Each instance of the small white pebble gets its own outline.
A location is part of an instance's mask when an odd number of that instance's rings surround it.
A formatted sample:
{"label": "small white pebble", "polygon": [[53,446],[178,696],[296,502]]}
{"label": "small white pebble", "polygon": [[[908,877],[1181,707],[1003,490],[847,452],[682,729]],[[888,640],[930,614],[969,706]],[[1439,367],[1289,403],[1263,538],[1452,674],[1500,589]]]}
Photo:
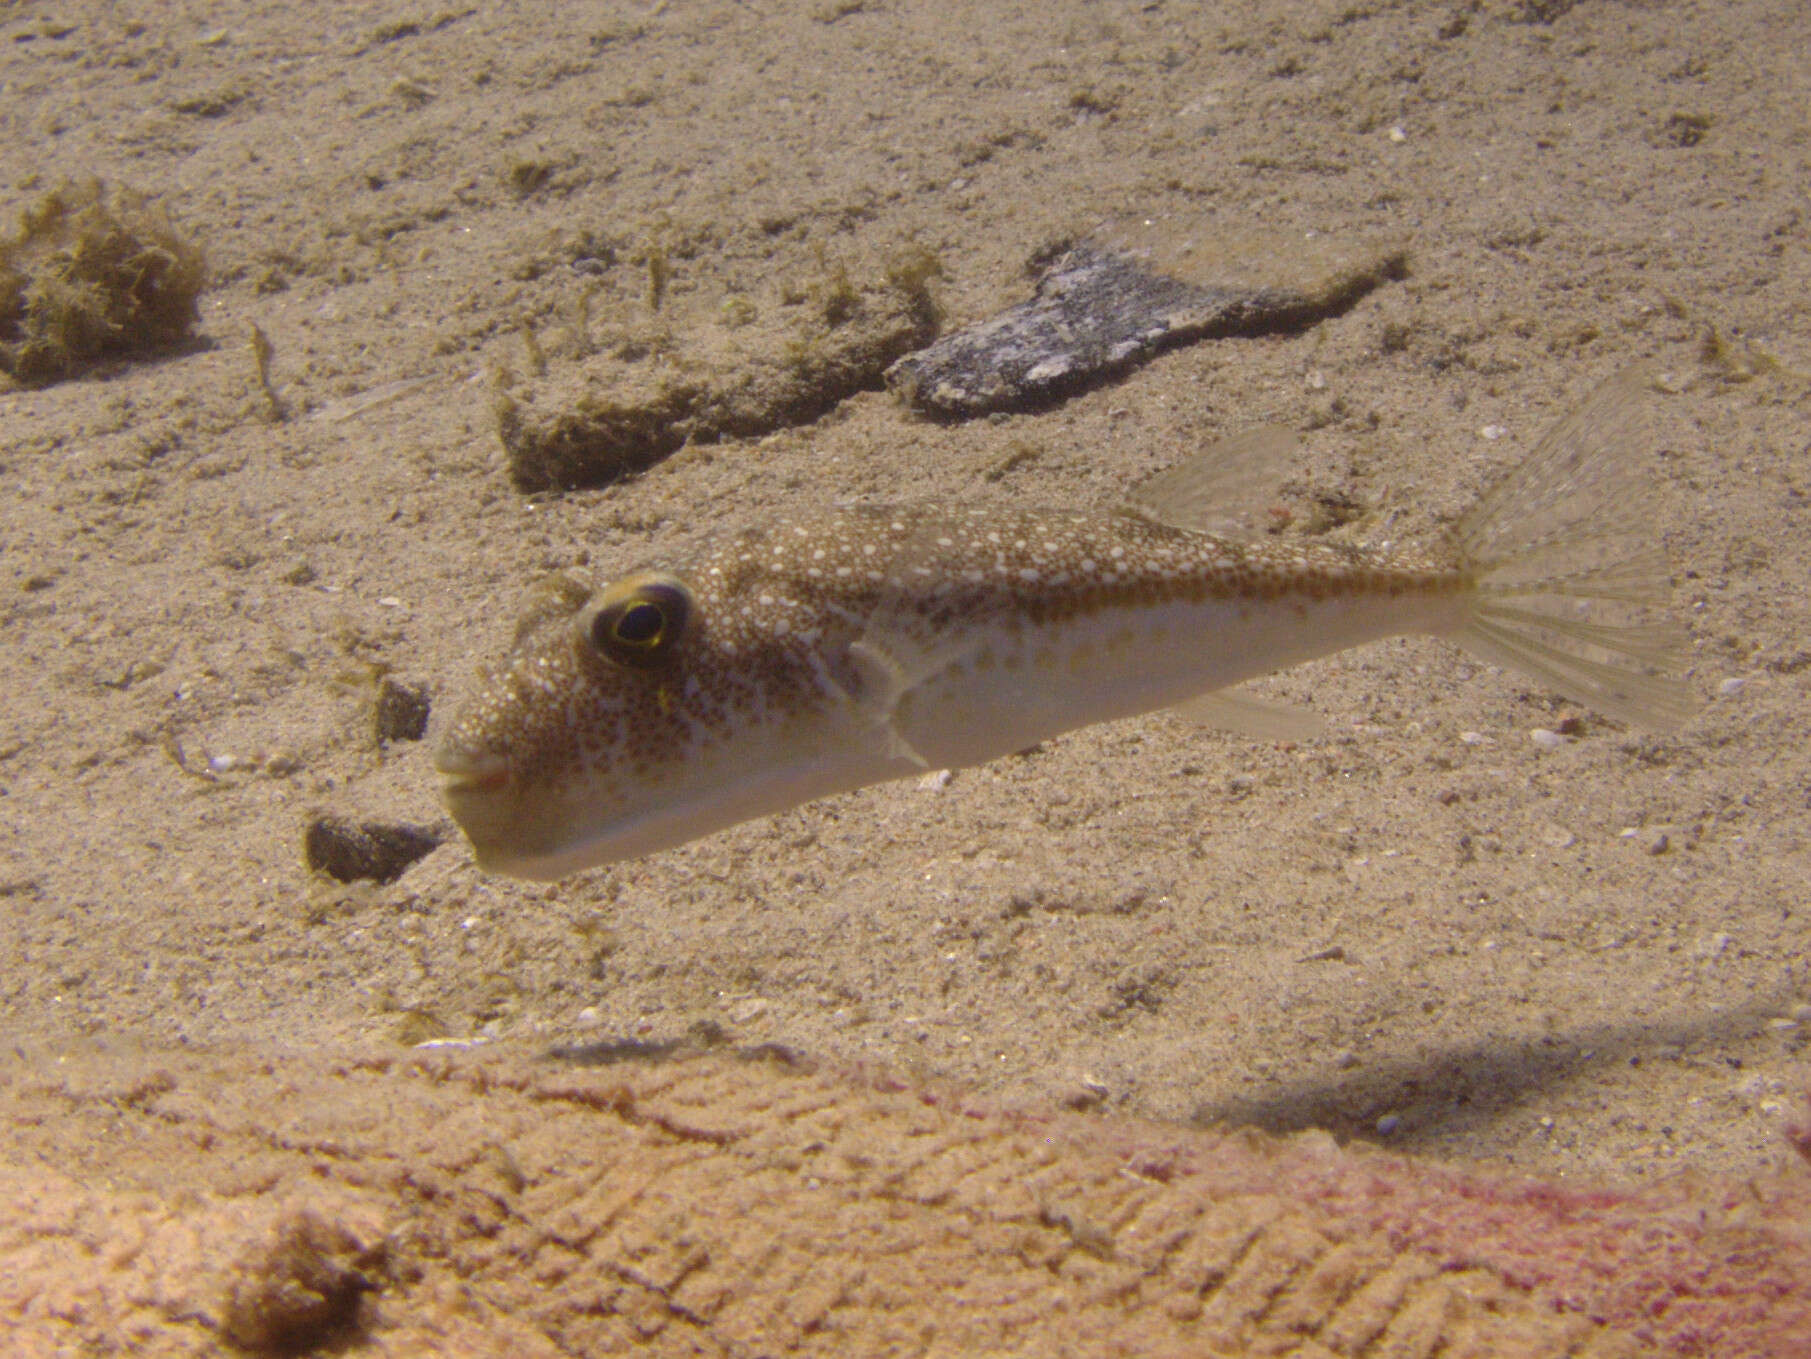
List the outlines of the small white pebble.
{"label": "small white pebble", "polygon": [[1720,682],[1717,692],[1720,697],[1728,698],[1736,696],[1743,692],[1746,686],[1747,680],[1741,677],[1731,677]]}
{"label": "small white pebble", "polygon": [[380,606],[388,608],[399,608],[403,607],[403,602],[399,597],[393,596],[383,596],[376,601]]}
{"label": "small white pebble", "polygon": [[1726,951],[1732,942],[1731,936],[1726,933],[1719,932],[1705,936],[1698,941],[1693,950],[1694,956],[1706,960],[1718,958]]}
{"label": "small white pebble", "polygon": [[580,1010],[576,1017],[576,1023],[581,1027],[587,1028],[596,1027],[601,1021],[601,1015],[596,1006],[587,1006]]}
{"label": "small white pebble", "polygon": [[1530,730],[1529,737],[1533,744],[1544,750],[1555,750],[1566,746],[1566,738],[1556,731],[1544,728],[1535,728]]}
{"label": "small white pebble", "polygon": [[1498,424],[1491,424],[1483,427],[1478,431],[1481,437],[1489,441],[1495,441],[1504,437],[1509,432],[1505,426]]}
{"label": "small white pebble", "polygon": [[1388,139],[1393,143],[1399,144],[1407,141],[1407,135],[1403,128],[1399,126],[1392,126],[1388,132]]}
{"label": "small white pebble", "polygon": [[954,775],[950,769],[941,769],[924,774],[917,781],[917,787],[923,791],[939,791],[947,786],[951,781]]}
{"label": "small white pebble", "polygon": [[1462,743],[1472,746],[1479,746],[1491,744],[1491,739],[1479,732],[1467,730],[1459,733],[1459,739]]}

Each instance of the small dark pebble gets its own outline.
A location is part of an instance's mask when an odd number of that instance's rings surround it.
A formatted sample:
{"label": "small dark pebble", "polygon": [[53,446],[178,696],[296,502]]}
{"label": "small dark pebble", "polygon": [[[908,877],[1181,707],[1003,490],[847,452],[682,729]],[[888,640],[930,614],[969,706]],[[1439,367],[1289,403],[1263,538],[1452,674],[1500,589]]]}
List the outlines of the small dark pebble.
{"label": "small dark pebble", "polygon": [[342,883],[360,880],[393,881],[415,862],[437,848],[443,836],[437,831],[424,827],[378,822],[357,823],[321,814],[309,822],[304,835],[304,859],[310,871],[323,872]]}
{"label": "small dark pebble", "polygon": [[374,707],[374,733],[378,742],[421,740],[426,733],[430,714],[430,696],[425,686],[410,685],[387,677],[381,683]]}

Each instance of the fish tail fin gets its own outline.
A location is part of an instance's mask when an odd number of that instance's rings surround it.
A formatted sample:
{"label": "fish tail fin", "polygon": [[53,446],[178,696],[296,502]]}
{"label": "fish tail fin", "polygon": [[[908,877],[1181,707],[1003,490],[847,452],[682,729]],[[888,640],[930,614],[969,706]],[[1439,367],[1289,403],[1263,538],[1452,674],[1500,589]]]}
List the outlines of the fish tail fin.
{"label": "fish tail fin", "polygon": [[1486,661],[1512,668],[1606,715],[1655,731],[1673,731],[1690,717],[1696,705],[1687,683],[1675,674],[1687,647],[1684,628],[1658,614],[1668,595],[1668,571],[1657,536],[1653,482],[1642,467],[1642,399],[1653,370],[1639,365],[1615,376],[1551,430],[1525,462],[1492,488],[1457,526],[1454,535],[1463,568],[1475,581],[1469,614],[1452,638]]}

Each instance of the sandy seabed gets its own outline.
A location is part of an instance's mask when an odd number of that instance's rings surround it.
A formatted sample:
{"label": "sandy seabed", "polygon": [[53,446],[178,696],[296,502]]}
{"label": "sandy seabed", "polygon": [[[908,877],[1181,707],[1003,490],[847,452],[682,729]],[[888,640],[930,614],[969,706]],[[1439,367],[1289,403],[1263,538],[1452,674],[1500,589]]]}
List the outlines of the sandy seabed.
{"label": "sandy seabed", "polygon": [[[0,1305],[10,1353],[1192,1353],[1784,1355],[1811,1348],[1805,1164],[1791,1150],[1811,1033],[1807,477],[1811,15],[1798,3],[1099,4],[713,3],[624,6],[17,5],[0,15],[0,205],[23,209],[64,178],[101,177],[151,195],[208,256],[195,345],[0,396],[0,1004],[11,1054],[0,1068]],[[1701,714],[1663,739],[1621,729],[1431,640],[1384,643],[1302,667],[1257,687],[1322,714],[1333,734],[1301,745],[1253,743],[1159,716],[1085,731],[981,769],[839,797],[550,887],[482,876],[455,835],[389,885],[312,877],[300,849],[312,816],[441,822],[422,744],[372,735],[382,681],[424,686],[440,714],[506,639],[523,589],[551,568],[614,572],[789,508],[868,498],[1099,506],[1218,436],[1269,421],[1303,433],[1298,502],[1359,507],[1356,535],[1428,540],[1600,379],[1640,358],[1656,364],[1651,460]],[[763,436],[696,442],[608,486],[526,495],[508,477],[499,412],[546,412],[601,371],[629,392],[711,380],[751,352],[791,353],[799,313],[927,255],[947,325],[979,320],[1028,295],[1027,260],[1058,239],[1146,232],[1179,267],[1292,271],[1332,247],[1407,250],[1409,272],[1313,328],[1181,347],[1114,383],[1038,412],[935,425],[875,388]],[[252,355],[253,327],[270,340],[276,416]]]}

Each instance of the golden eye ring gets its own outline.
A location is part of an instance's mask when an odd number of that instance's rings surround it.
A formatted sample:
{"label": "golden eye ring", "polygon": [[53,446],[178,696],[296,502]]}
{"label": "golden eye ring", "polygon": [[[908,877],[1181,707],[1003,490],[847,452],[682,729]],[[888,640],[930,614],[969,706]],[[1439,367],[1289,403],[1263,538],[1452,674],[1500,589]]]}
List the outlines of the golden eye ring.
{"label": "golden eye ring", "polygon": [[585,647],[614,664],[637,669],[650,669],[670,662],[684,633],[692,612],[692,594],[683,581],[665,572],[641,572],[605,586],[576,617],[575,626]]}

